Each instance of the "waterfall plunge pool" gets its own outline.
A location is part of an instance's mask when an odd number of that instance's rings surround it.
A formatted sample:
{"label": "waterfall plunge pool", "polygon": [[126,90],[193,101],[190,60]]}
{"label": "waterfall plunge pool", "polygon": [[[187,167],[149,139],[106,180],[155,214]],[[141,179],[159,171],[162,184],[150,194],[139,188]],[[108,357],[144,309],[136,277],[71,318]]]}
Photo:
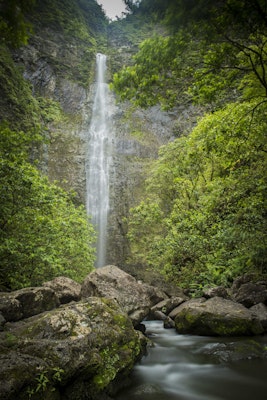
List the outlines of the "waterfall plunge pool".
{"label": "waterfall plunge pool", "polygon": [[[258,337],[232,338],[204,337],[200,336],[180,335],[173,329],[164,329],[162,321],[145,321],[147,334],[155,345],[148,349],[148,354],[135,366],[131,376],[131,382],[129,386],[121,391],[115,396],[113,400],[253,400],[265,400],[267,391],[267,357],[255,357],[255,351],[259,356],[266,352],[267,344],[267,336]],[[239,356],[240,350],[244,356]]]}

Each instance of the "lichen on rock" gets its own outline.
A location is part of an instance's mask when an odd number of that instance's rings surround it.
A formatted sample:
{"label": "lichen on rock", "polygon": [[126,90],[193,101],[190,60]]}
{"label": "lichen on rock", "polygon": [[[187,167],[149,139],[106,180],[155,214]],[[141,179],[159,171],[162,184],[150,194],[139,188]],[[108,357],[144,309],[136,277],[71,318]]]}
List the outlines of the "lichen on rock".
{"label": "lichen on rock", "polygon": [[1,350],[0,361],[1,365],[0,378],[0,397],[9,400],[16,399],[19,393],[20,399],[38,399],[89,399],[107,388],[118,374],[122,375],[129,372],[137,359],[141,356],[143,343],[140,339],[140,334],[134,330],[132,323],[128,316],[122,312],[118,305],[113,300],[91,297],[83,301],[66,305],[51,311],[46,312],[19,322],[7,323],[4,331],[0,333],[0,342]]}

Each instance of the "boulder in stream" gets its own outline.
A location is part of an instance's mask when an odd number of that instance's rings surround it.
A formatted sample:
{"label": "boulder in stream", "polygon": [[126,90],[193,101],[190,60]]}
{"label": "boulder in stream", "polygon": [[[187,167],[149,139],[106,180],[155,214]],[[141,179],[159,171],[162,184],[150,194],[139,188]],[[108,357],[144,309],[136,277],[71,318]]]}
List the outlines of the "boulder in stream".
{"label": "boulder in stream", "polygon": [[217,297],[214,297],[206,301],[201,300],[197,301],[189,301],[182,304],[176,309],[175,326],[178,333],[185,334],[192,334],[208,336],[242,336],[263,334],[264,330],[259,319],[249,310],[242,305],[229,300]]}
{"label": "boulder in stream", "polygon": [[137,326],[149,313],[151,307],[167,297],[164,293],[152,286],[144,284],[138,281],[132,276],[112,264],[98,269],[88,275],[82,284],[81,294],[83,299],[89,296],[94,296],[107,298],[115,300],[120,306],[123,311],[128,314],[135,326]]}
{"label": "boulder in stream", "polygon": [[51,311],[40,314],[18,322],[6,323],[4,332],[0,332],[0,398],[7,400],[29,400],[48,400],[98,399],[100,394],[107,388],[119,374],[122,378],[128,374],[137,359],[141,356],[145,339],[140,332],[135,331],[129,317],[121,311],[118,305],[113,300],[91,297],[83,301],[66,305]]}

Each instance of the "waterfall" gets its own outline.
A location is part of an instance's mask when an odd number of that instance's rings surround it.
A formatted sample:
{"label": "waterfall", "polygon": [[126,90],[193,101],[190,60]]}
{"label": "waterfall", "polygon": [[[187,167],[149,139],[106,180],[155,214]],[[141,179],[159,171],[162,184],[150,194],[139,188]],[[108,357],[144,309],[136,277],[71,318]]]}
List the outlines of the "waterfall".
{"label": "waterfall", "polygon": [[96,57],[96,79],[92,115],[88,137],[88,150],[86,164],[86,205],[87,213],[91,216],[93,225],[95,226],[97,233],[97,254],[96,267],[101,267],[105,265],[106,259],[107,227],[109,208],[109,175],[112,156],[112,102],[111,95],[106,80],[106,56],[102,54],[98,53]]}

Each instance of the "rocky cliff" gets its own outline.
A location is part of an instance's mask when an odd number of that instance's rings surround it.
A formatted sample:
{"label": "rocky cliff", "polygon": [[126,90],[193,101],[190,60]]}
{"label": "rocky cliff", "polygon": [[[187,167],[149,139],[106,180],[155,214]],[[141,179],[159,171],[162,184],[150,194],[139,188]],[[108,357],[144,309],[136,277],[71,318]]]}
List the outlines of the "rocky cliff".
{"label": "rocky cliff", "polygon": [[38,100],[42,99],[46,106],[49,100],[53,101],[43,122],[46,126],[48,143],[39,154],[41,161],[41,167],[51,180],[57,180],[61,186],[67,189],[74,189],[78,195],[78,202],[85,202],[85,164],[84,125],[90,117],[91,109],[90,98],[91,100],[90,85],[94,78],[94,69],[95,55],[102,39],[105,35],[106,19],[102,9],[93,1],[85,2],[81,0],[74,2],[65,0],[63,2],[46,0],[37,2],[33,13],[29,17],[34,32],[29,41],[28,45],[16,51],[13,56],[16,63],[23,71],[23,77],[31,83],[33,94]]}
{"label": "rocky cliff", "polygon": [[[23,72],[23,77],[31,84],[33,96],[37,99],[42,110],[42,121],[45,127],[45,134],[48,140],[39,153],[40,168],[46,173],[51,181],[56,180],[64,189],[74,189],[77,193],[77,202],[85,204],[86,188],[85,163],[89,128],[91,119],[93,102],[93,85],[95,77],[95,55],[100,51],[108,54],[108,79],[111,79],[112,73],[128,60],[132,53],[136,51],[138,42],[151,33],[150,25],[137,37],[138,29],[133,30],[133,20],[117,21],[118,30],[115,21],[110,28],[102,10],[94,1],[76,1],[64,0],[64,8],[61,1],[38,0],[33,14],[29,15],[34,33],[27,45],[13,53],[13,58],[16,64]],[[113,127],[115,135],[113,146],[113,160],[110,181],[110,211],[108,228],[107,263],[114,263],[124,267],[128,254],[128,249],[126,236],[127,228],[124,222],[130,207],[136,205],[143,192],[144,179],[149,173],[149,167],[151,160],[156,158],[159,146],[170,140],[191,124],[199,110],[184,108],[167,113],[154,106],[146,110],[137,109],[127,103],[118,103],[113,95]],[[129,36],[136,38],[129,41]]]}

